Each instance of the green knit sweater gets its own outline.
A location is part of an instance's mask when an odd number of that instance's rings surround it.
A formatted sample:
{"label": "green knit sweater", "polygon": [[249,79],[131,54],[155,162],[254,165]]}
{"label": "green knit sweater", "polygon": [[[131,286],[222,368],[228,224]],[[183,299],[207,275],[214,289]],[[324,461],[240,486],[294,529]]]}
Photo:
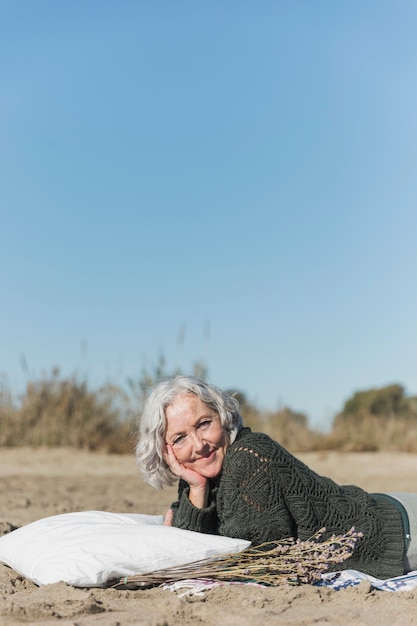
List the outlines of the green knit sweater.
{"label": "green knit sweater", "polygon": [[252,432],[249,428],[244,428],[227,451],[220,476],[210,483],[209,503],[205,509],[196,508],[189,500],[189,485],[181,480],[179,486],[178,501],[171,505],[174,511],[173,525],[184,529],[246,539],[257,545],[265,541],[294,537],[305,541],[321,528],[326,527],[325,539],[334,533],[338,534],[345,533],[352,527],[364,534],[357,542],[353,555],[336,569],[351,568],[381,578],[387,578],[403,574],[404,534],[400,512],[390,501],[379,494],[369,494],[362,489],[352,485],[340,486],[330,479],[317,474],[266,435]]}

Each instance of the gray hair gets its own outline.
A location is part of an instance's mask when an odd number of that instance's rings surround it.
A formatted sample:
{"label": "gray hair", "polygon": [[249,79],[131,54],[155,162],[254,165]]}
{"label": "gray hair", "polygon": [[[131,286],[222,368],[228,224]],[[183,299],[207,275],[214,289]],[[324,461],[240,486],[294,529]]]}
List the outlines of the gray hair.
{"label": "gray hair", "polygon": [[229,441],[229,444],[233,442],[243,425],[239,410],[239,404],[236,398],[225,393],[218,388],[198,378],[191,376],[178,376],[159,383],[153,388],[146,401],[139,425],[139,439],[136,449],[136,461],[146,481],[153,486],[160,489],[175,482],[177,478],[170,470],[163,456],[165,442],[166,422],[165,410],[178,395],[194,394],[211,409],[218,414]]}

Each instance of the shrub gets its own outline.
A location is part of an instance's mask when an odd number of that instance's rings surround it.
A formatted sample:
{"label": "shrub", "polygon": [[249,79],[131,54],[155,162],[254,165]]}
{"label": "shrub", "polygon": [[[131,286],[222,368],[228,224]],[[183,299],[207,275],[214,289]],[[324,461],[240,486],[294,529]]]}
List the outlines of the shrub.
{"label": "shrub", "polygon": [[377,389],[372,389],[356,392],[351,399],[347,400],[341,413],[335,417],[332,430],[326,440],[328,448],[341,449],[348,451],[375,451],[384,450],[417,452],[417,399],[413,397],[406,397],[402,385],[394,384]]}

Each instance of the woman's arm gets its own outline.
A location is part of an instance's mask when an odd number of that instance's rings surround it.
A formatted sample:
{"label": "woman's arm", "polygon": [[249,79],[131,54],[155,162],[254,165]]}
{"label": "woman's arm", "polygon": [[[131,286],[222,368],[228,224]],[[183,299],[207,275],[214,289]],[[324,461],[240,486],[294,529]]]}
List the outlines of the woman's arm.
{"label": "woman's arm", "polygon": [[189,486],[184,480],[180,480],[178,492],[178,500],[171,505],[172,514],[168,514],[171,519],[171,525],[180,528],[197,532],[212,534],[218,534],[218,521],[215,497],[216,488],[209,492],[207,506],[202,508],[196,507],[191,501],[189,495],[190,490]]}
{"label": "woman's arm", "polygon": [[196,507],[201,509],[207,507],[209,488],[209,482],[207,478],[196,472],[186,467],[177,460],[172,446],[167,444],[165,452],[165,459],[173,473],[188,484],[189,488],[189,492],[188,496],[191,503]]}

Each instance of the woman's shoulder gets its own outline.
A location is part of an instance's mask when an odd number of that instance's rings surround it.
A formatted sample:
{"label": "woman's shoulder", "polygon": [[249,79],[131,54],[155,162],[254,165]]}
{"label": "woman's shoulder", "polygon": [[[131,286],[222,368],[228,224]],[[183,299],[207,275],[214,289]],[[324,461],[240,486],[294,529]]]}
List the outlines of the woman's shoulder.
{"label": "woman's shoulder", "polygon": [[230,456],[240,456],[255,455],[255,457],[266,457],[270,458],[283,455],[289,454],[280,444],[264,433],[254,432],[249,428],[245,427],[239,433],[236,439],[229,447]]}
{"label": "woman's shoulder", "polygon": [[269,474],[276,477],[276,472],[283,472],[290,471],[292,475],[303,475],[308,474],[311,479],[312,474],[312,470],[290,452],[265,433],[253,432],[248,428],[243,428],[238,435],[236,439],[229,447],[224,460],[224,473],[231,475],[241,474],[252,470],[256,472],[262,471],[263,475]]}
{"label": "woman's shoulder", "polygon": [[247,427],[243,427],[239,432],[232,446],[236,444],[243,443],[250,443],[248,442],[254,443],[266,441],[273,441],[267,434],[260,432],[254,432],[251,428]]}

